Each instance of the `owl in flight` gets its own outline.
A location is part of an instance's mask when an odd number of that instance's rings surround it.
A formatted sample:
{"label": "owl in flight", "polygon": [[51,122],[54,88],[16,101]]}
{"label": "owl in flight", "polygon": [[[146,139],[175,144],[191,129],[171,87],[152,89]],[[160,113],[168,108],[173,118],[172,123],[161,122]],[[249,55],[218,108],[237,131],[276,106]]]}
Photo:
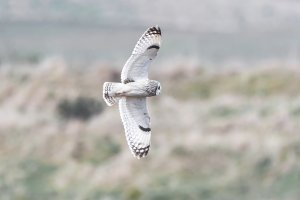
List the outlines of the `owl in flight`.
{"label": "owl in flight", "polygon": [[122,121],[124,126],[127,142],[131,151],[135,157],[140,158],[145,157],[148,153],[150,146],[151,129],[150,126],[150,117],[147,110],[146,97],[150,97],[159,95],[162,87],[158,81],[148,79],[148,69],[152,61],[156,57],[161,44],[161,32],[160,27],[156,26],[148,28],[138,41],[131,55],[123,67],[121,74],[121,83],[107,82],[103,83],[103,97],[107,105],[111,106],[118,102],[119,102],[119,109]]}

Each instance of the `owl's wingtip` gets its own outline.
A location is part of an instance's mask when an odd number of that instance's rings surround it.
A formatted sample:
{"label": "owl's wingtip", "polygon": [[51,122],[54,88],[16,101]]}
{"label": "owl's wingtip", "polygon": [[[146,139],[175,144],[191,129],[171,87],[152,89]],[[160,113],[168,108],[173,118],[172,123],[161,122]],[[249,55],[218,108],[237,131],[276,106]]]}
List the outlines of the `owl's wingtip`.
{"label": "owl's wingtip", "polygon": [[132,154],[135,158],[140,159],[146,157],[148,154],[150,149],[150,145],[147,146],[147,147],[136,149],[132,148],[131,151]]}
{"label": "owl's wingtip", "polygon": [[146,157],[146,155],[137,155],[133,154],[133,156],[139,160],[142,158]]}
{"label": "owl's wingtip", "polygon": [[151,27],[147,30],[153,32],[155,34],[161,35],[161,30],[159,26],[160,25],[156,25]]}

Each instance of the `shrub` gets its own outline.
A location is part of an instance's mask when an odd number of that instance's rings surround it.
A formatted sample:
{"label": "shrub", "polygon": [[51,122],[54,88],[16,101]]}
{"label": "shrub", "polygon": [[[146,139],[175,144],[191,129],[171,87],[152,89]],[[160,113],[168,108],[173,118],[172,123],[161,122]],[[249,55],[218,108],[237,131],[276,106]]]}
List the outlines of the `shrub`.
{"label": "shrub", "polygon": [[68,120],[71,119],[87,120],[91,118],[92,116],[100,113],[103,111],[103,107],[101,103],[100,103],[96,100],[92,98],[84,97],[78,97],[77,99],[73,100],[64,99],[60,102],[59,102],[57,106],[57,110],[60,116]]}
{"label": "shrub", "polygon": [[108,137],[105,137],[101,138],[92,140],[94,141],[88,142],[80,141],[74,148],[72,153],[72,157],[76,160],[82,162],[87,162],[92,164],[96,164],[96,165],[115,155],[116,155],[120,152],[121,148],[112,138]]}

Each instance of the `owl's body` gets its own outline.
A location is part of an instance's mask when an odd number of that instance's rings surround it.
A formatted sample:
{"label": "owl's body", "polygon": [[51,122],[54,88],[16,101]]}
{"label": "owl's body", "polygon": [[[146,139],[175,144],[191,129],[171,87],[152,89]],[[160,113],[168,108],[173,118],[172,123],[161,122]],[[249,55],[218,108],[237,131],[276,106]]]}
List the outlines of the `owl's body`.
{"label": "owl's body", "polygon": [[159,82],[154,80],[141,80],[139,81],[133,82],[129,82],[125,84],[121,83],[107,82],[105,82],[103,87],[104,89],[104,99],[108,105],[112,105],[116,103],[120,97],[150,97],[159,95],[161,90],[161,87]]}
{"label": "owl's body", "polygon": [[107,105],[111,106],[115,104],[119,101],[119,108],[122,121],[124,126],[126,138],[129,146],[134,156],[138,158],[144,157],[147,155],[150,148],[150,139],[151,135],[150,120],[146,103],[146,98],[159,95],[162,87],[158,81],[148,79],[148,68],[153,59],[155,58],[160,47],[161,41],[161,29],[157,26],[148,29],[142,36],[137,43],[130,57],[124,66],[121,75],[121,83],[107,82],[103,83],[103,97]]}

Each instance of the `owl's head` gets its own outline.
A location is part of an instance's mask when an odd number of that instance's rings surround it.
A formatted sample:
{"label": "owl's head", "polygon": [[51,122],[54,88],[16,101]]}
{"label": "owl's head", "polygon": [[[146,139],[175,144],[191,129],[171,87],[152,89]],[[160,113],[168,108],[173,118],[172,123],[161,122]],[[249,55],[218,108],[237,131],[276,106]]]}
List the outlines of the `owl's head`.
{"label": "owl's head", "polygon": [[158,83],[156,87],[156,93],[155,91],[156,96],[160,94],[161,90],[161,85],[158,81],[157,83]]}
{"label": "owl's head", "polygon": [[161,85],[158,81],[152,80],[148,80],[148,89],[147,89],[149,93],[150,96],[156,96],[160,94],[161,90]]}

